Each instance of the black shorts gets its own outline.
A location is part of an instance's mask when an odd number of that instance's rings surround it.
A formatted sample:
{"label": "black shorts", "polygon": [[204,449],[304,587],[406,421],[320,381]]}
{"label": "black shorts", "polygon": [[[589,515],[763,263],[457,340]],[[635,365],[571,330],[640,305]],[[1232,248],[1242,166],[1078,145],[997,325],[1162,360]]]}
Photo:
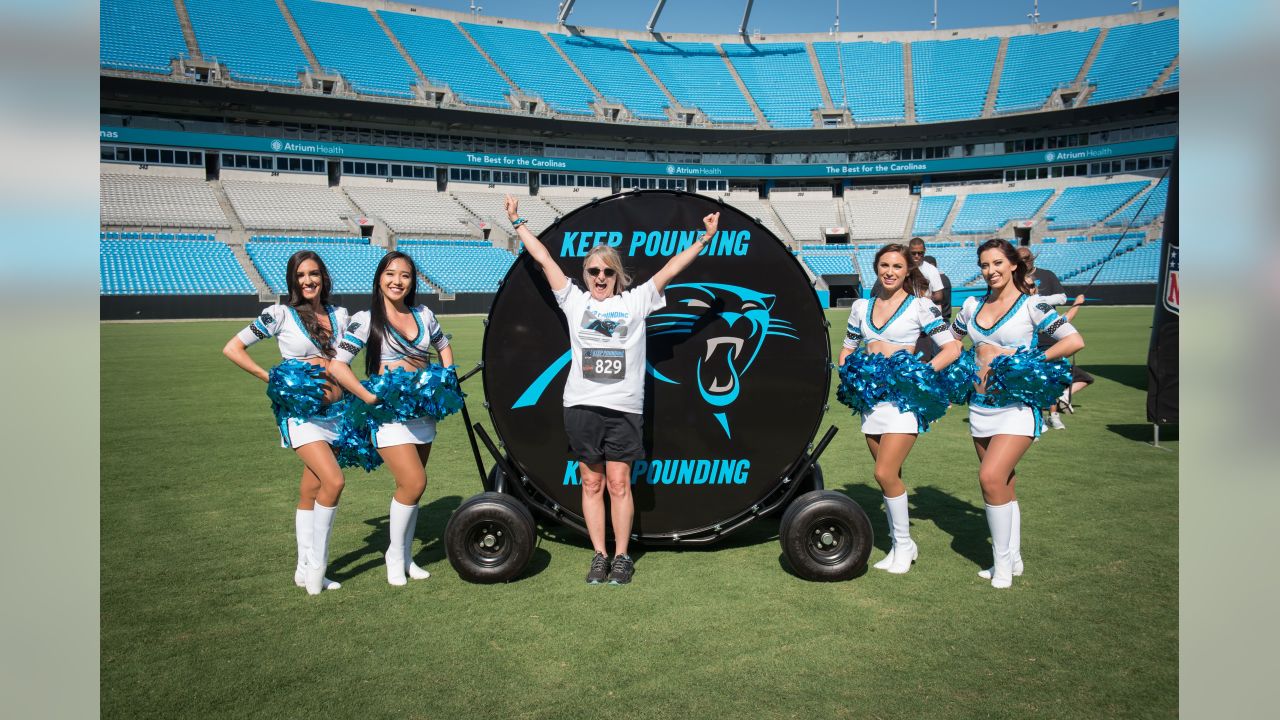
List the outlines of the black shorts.
{"label": "black shorts", "polygon": [[627,413],[607,408],[592,406],[573,406],[564,408],[564,424],[568,440],[568,449],[575,459],[588,464],[596,464],[606,461],[633,462],[645,456],[642,440],[642,415],[633,413]]}
{"label": "black shorts", "polygon": [[1072,369],[1072,382],[1083,382],[1087,384],[1092,384],[1095,380],[1092,375],[1073,364]]}

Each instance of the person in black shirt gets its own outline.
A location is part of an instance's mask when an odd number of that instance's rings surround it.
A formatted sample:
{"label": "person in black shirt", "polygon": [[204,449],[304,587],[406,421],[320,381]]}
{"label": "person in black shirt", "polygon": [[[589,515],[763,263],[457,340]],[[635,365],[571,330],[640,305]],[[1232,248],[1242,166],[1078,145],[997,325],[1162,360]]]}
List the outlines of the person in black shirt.
{"label": "person in black shirt", "polygon": [[[1036,294],[1048,299],[1056,305],[1064,304],[1067,297],[1065,288],[1055,273],[1043,268],[1037,268],[1034,263],[1035,257],[1028,247],[1020,247],[1016,250],[1028,267],[1028,279],[1035,289]],[[1081,369],[1072,362],[1072,384],[1055,404],[1048,409],[1047,427],[1054,429],[1067,429],[1061,418],[1061,412],[1075,413],[1071,400],[1075,394],[1094,382],[1093,376]],[[1078,309],[1084,302],[1085,296],[1081,293],[1075,299],[1072,305],[1063,316],[1071,323]],[[1054,341],[1051,337],[1041,332],[1038,336],[1038,347],[1043,349],[1052,345]]]}

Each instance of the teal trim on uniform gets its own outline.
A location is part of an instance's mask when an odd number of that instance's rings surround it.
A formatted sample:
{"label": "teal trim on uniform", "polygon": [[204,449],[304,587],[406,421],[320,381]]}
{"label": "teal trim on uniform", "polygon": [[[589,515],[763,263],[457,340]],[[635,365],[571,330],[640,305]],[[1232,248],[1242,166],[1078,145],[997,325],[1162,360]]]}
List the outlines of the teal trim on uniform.
{"label": "teal trim on uniform", "polygon": [[237,136],[206,133],[100,126],[100,142],[151,145],[216,151],[267,153],[316,157],[325,159],[401,161],[452,166],[481,167],[530,172],[585,172],[630,175],[698,178],[808,178],[918,175],[1076,163],[1172,152],[1176,142],[1175,136],[1068,149],[974,157],[900,161],[790,165],[752,164],[728,165],[631,162],[510,155],[482,152],[461,152]]}
{"label": "teal trim on uniform", "polygon": [[923,334],[928,334],[939,327],[944,325],[944,321],[940,320],[936,320],[931,323],[925,326],[922,330]]}
{"label": "teal trim on uniform", "polygon": [[890,325],[900,317],[903,313],[915,300],[915,296],[907,294],[906,298],[892,316],[880,327],[876,326],[873,319],[874,305],[877,299],[873,296],[870,298],[866,315],[867,324],[878,334],[882,334]]}
{"label": "teal trim on uniform", "polygon": [[410,348],[418,348],[418,344],[425,334],[424,326],[422,321],[416,308],[410,308],[410,311],[415,320],[416,328],[416,333],[415,338],[411,341],[407,340],[389,321],[387,324],[391,331],[401,343]]}
{"label": "teal trim on uniform", "polygon": [[1061,317],[1056,311],[1050,311],[1036,327],[1036,332],[1042,332],[1044,328]]}
{"label": "teal trim on uniform", "polygon": [[[319,351],[323,354],[324,349],[310,334],[301,320],[299,315],[294,307],[290,305],[288,308],[292,316],[295,323],[304,337]],[[324,308],[329,318],[331,335],[332,333],[336,339],[336,323],[333,306],[325,305]]]}
{"label": "teal trim on uniform", "polygon": [[974,327],[979,330],[985,335],[991,335],[1010,319],[1019,308],[1021,308],[1029,296],[1022,294],[996,324],[989,328],[983,327],[978,319],[979,314],[985,303],[986,297],[980,298],[978,302],[978,306],[973,315],[972,322]]}

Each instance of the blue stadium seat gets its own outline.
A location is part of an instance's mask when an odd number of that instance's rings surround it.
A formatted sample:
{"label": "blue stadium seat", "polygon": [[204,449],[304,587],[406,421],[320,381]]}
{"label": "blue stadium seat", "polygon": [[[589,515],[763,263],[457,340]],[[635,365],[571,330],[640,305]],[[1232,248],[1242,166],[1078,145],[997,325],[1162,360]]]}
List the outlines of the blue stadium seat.
{"label": "blue stadium seat", "polygon": [[950,213],[955,201],[955,195],[931,195],[921,197],[912,231],[913,236],[925,237],[934,236],[941,231],[946,219]]}
{"label": "blue stadium seat", "polygon": [[178,58],[187,59],[189,55],[181,29],[173,0],[102,0],[100,4],[100,64],[104,68],[165,74],[171,73],[171,61]]}
{"label": "blue stadium seat", "polygon": [[379,14],[430,82],[449,87],[461,101],[477,106],[511,108],[507,95],[511,90],[510,86],[451,20],[379,10]]}
{"label": "blue stadium seat", "polygon": [[948,121],[981,117],[999,48],[1000,38],[962,39],[943,41],[918,41],[911,44],[915,115],[917,122]]}
{"label": "blue stadium seat", "polygon": [[[382,248],[363,243],[307,242],[297,238],[277,238],[271,241],[260,241],[252,240],[246,245],[246,250],[255,267],[273,292],[280,294],[287,293],[286,271],[288,258],[299,250],[308,249],[313,250],[323,259],[332,281],[332,293],[366,294],[371,292],[377,264],[385,253]],[[420,281],[418,285],[419,293],[424,289]]]}
{"label": "blue stadium seat", "polygon": [[1110,284],[1153,283],[1157,282],[1160,268],[1161,246],[1160,242],[1153,242],[1124,253],[1104,263],[1093,280],[1096,284]]}
{"label": "blue stadium seat", "polygon": [[467,241],[429,240],[400,240],[397,244],[397,249],[411,256],[422,273],[445,292],[457,293],[474,292],[495,292],[515,258],[509,251],[494,247],[485,241]]}
{"label": "blue stadium seat", "polygon": [[1083,31],[1067,31],[1038,35],[1010,36],[997,92],[995,112],[1035,110],[1042,107],[1056,88],[1074,82],[1100,31],[1096,28]]}
{"label": "blue stadium seat", "polygon": [[516,84],[528,94],[540,97],[556,112],[577,115],[594,115],[591,104],[596,97],[539,31],[464,23],[463,27]]}
{"label": "blue stadium seat", "polygon": [[815,42],[813,46],[833,104],[837,107],[848,107],[855,122],[868,123],[901,121],[905,119],[904,58],[902,43],[859,42],[849,43]]}
{"label": "blue stadium seat", "polygon": [[755,124],[757,120],[747,100],[742,94],[719,53],[712,43],[675,43],[644,41],[629,41],[632,47],[682,106],[700,108],[711,122],[730,124]]}
{"label": "blue stadium seat", "polygon": [[1132,220],[1132,227],[1141,227],[1151,224],[1154,220],[1165,212],[1168,189],[1168,178],[1162,180],[1143,197],[1138,198],[1128,207],[1106,222],[1107,227],[1123,227]]}
{"label": "blue stadium seat", "polygon": [[813,110],[822,108],[824,104],[805,45],[801,43],[743,44],[723,43],[722,48],[770,125],[776,128],[814,128]]}
{"label": "blue stadium seat", "polygon": [[231,249],[225,244],[206,240],[188,241],[157,239],[118,239],[103,232],[100,242],[100,292],[104,295],[161,294],[253,294],[254,287],[237,261]]}
{"label": "blue stadium seat", "polygon": [[376,21],[368,8],[302,0],[286,0],[287,5],[306,41],[324,70],[341,74],[356,91],[364,94],[411,98],[417,77]]}
{"label": "blue stadium seat", "polygon": [[[231,77],[239,81],[295,87],[300,87],[299,73],[308,70],[308,62],[286,22],[275,0],[186,0],[186,5],[201,53],[206,60],[215,60],[225,65]],[[250,26],[253,32],[245,32]]]}
{"label": "blue stadium seat", "polygon": [[665,120],[669,102],[659,87],[639,63],[632,51],[619,40],[605,37],[577,36],[549,33],[551,37],[608,101],[622,104],[628,107],[637,118],[651,120]]}
{"label": "blue stadium seat", "polygon": [[1009,220],[1029,219],[1034,217],[1052,195],[1053,191],[1049,189],[991,193],[971,194],[966,197],[952,225],[951,232],[958,234],[972,234],[996,232]]}
{"label": "blue stadium seat", "polygon": [[1088,99],[1089,104],[1143,96],[1164,69],[1179,55],[1179,21],[1175,18],[1151,23],[1111,27],[1088,73],[1088,81],[1097,85]]}
{"label": "blue stadium seat", "polygon": [[1048,227],[1052,230],[1086,228],[1101,222],[1140,192],[1148,187],[1148,182],[1138,181],[1101,185],[1074,187],[1067,188],[1045,213],[1045,219],[1050,221]]}

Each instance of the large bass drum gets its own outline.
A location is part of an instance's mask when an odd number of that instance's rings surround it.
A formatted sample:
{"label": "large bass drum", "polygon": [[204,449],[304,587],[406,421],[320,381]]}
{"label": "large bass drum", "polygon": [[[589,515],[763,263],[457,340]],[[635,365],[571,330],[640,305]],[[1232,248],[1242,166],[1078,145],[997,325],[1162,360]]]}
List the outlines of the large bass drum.
{"label": "large bass drum", "polygon": [[[582,285],[583,256],[596,242],[615,245],[635,286],[645,282],[671,258],[701,235],[704,215],[720,211],[719,231],[696,261],[666,289],[666,306],[649,316],[644,421],[645,459],[634,463],[632,479],[636,511],[634,537],[650,543],[711,542],[792,496],[798,478],[808,472],[807,453],[824,414],[829,388],[831,353],[826,321],[808,276],[792,253],[760,223],[736,209],[708,197],[673,191],[639,191],[603,198],[568,214],[540,235],[570,281]],[[562,393],[570,362],[569,328],[539,267],[522,252],[499,287],[488,319],[483,344],[484,391],[493,425],[515,476],[505,485],[538,513],[583,531],[577,463],[569,455],[563,423]]]}

